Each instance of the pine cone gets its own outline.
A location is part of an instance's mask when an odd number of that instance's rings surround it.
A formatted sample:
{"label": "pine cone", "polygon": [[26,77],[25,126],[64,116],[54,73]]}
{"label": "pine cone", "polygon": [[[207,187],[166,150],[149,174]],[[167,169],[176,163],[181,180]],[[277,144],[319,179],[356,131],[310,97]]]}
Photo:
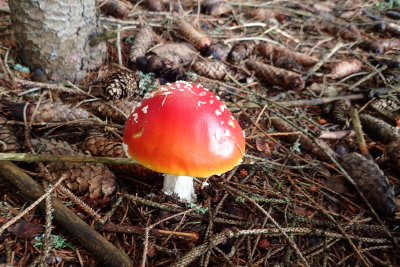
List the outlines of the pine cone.
{"label": "pine cone", "polygon": [[81,147],[81,149],[85,151],[89,151],[93,156],[108,157],[122,158],[126,158],[125,153],[123,150],[122,143],[99,135],[92,135],[87,137]]}
{"label": "pine cone", "polygon": [[[391,68],[393,69],[388,69],[388,70],[383,73],[385,74],[383,74],[386,79],[388,85],[392,85],[395,86],[399,83],[400,77],[400,72],[399,68]],[[397,99],[399,99],[400,98],[399,94],[400,94],[398,91],[397,94]],[[396,102],[398,103],[400,102]],[[398,108],[398,104],[397,105]],[[400,44],[399,45],[400,47]]]}
{"label": "pine cone", "polygon": [[203,51],[205,51],[210,47],[211,43],[211,39],[204,33],[200,31],[191,24],[182,19],[180,19],[178,23],[178,28],[183,37],[195,46],[198,50]]}
{"label": "pine cone", "polygon": [[275,60],[282,57],[287,57],[291,58],[296,62],[297,62],[302,65],[307,67],[315,65],[318,61],[317,57],[310,56],[297,52],[294,51],[288,48],[279,46],[278,45],[266,43],[258,46],[257,49],[262,56],[269,58],[273,58],[271,59]]}
{"label": "pine cone", "polygon": [[388,143],[395,140],[400,140],[400,129],[389,124],[382,120],[367,114],[360,114],[360,118],[362,125],[365,130],[371,137],[384,143]]}
{"label": "pine cone", "polygon": [[118,100],[110,101],[106,104],[101,102],[91,102],[90,105],[90,109],[92,109],[95,114],[101,117],[106,117],[118,123],[125,123],[128,117],[136,106],[138,102],[124,99],[125,100]]}
{"label": "pine cone", "polygon": [[[40,104],[36,111],[35,115],[33,118],[33,122],[41,123],[42,122],[64,122],[77,120],[81,119],[85,119],[89,118],[89,114],[86,110],[79,108],[74,108],[67,104],[63,104],[49,101],[45,103]],[[11,117],[17,120],[22,121],[24,120],[24,111],[25,105],[28,105],[26,109],[26,116],[28,121],[31,121],[33,113],[36,108],[36,104],[28,103],[7,103],[6,108]]]}
{"label": "pine cone", "polygon": [[67,175],[66,184],[68,188],[81,195],[88,194],[89,198],[94,199],[104,198],[108,198],[115,190],[116,185],[115,182],[115,176],[108,168],[108,167],[102,164],[98,164],[84,163],[74,167],[65,171],[56,171],[55,173],[57,177],[61,177],[63,175]]}
{"label": "pine cone", "polygon": [[333,121],[341,125],[345,125],[348,120],[348,112],[350,108],[351,104],[348,100],[338,100],[333,103],[333,107],[331,113]]}
{"label": "pine cone", "polygon": [[[108,198],[115,190],[115,175],[105,165],[98,163],[83,163],[61,162],[53,162],[46,164],[49,171],[58,178],[62,175],[68,175],[66,182],[67,187],[80,194],[88,194],[89,197],[94,199],[99,198]],[[41,153],[56,155],[83,156],[84,154],[77,149],[76,146],[70,145],[68,143],[54,140],[37,139],[33,139],[32,144],[35,148],[39,148]]]}
{"label": "pine cone", "polygon": [[223,81],[227,81],[230,79],[228,75],[227,76],[227,72],[231,74],[233,76],[235,76],[233,69],[223,63],[219,61],[214,60],[212,61],[199,61],[195,62],[193,66],[195,71],[199,74],[206,77]]}
{"label": "pine cone", "polygon": [[360,34],[358,30],[359,29],[351,28],[345,28],[345,26],[339,25],[334,24],[326,22],[322,22],[321,26],[323,30],[324,30],[330,34],[333,35],[338,35],[347,40],[356,40],[360,39]]}
{"label": "pine cone", "polygon": [[[105,137],[96,135],[88,136],[80,148],[85,151],[89,151],[93,156],[109,157],[122,158],[127,158],[127,157],[123,149],[122,143]],[[159,175],[157,173],[146,168],[138,164],[131,165],[119,164],[113,164],[108,166],[118,172],[129,175],[133,175],[139,177],[146,177]]]}
{"label": "pine cone", "polygon": [[18,140],[11,126],[7,125],[7,119],[4,117],[0,115],[0,152],[18,152],[21,148]]}
{"label": "pine cone", "polygon": [[377,111],[387,116],[392,117],[394,118],[400,111],[400,92],[396,91],[388,94],[379,98],[379,99],[373,101],[370,106],[376,110]]}
{"label": "pine cone", "polygon": [[396,212],[396,207],[393,188],[389,182],[388,178],[384,174],[377,164],[373,161],[368,159],[357,153],[353,152],[342,157],[342,165],[346,171],[347,171],[357,184],[360,190],[365,196],[376,212],[384,216],[391,216]]}
{"label": "pine cone", "polygon": [[123,3],[122,1],[110,0],[105,0],[107,1],[102,1],[102,3],[100,5],[100,10],[106,15],[110,15],[116,18],[123,18],[127,16],[129,12],[127,5],[127,3]]}
{"label": "pine cone", "polygon": [[138,91],[138,76],[133,73],[129,71],[122,71],[111,74],[106,80],[103,92],[103,97],[106,99],[111,100],[130,99],[137,95]]}
{"label": "pine cone", "polygon": [[254,61],[247,61],[245,62],[247,69],[254,70],[258,77],[268,83],[273,85],[277,85],[282,87],[286,89],[303,89],[305,86],[305,80],[300,74],[290,71],[262,63]]}
{"label": "pine cone", "polygon": [[394,166],[394,169],[400,170],[400,140],[395,140],[388,144],[387,149],[387,153],[392,162]]}
{"label": "pine cone", "polygon": [[330,78],[335,79],[339,79],[347,76],[360,71],[362,66],[362,62],[356,59],[351,59],[347,60],[344,60],[336,63],[331,67],[331,71],[328,75]]}
{"label": "pine cone", "polygon": [[[84,154],[78,150],[76,146],[68,144],[67,142],[59,141],[53,139],[49,140],[41,138],[39,139],[32,139],[31,141],[36,153],[41,154],[61,155],[70,156],[84,156]],[[59,170],[64,171],[76,167],[80,165],[80,163],[66,162],[50,162],[46,165],[50,172],[54,172]]]}
{"label": "pine cone", "polygon": [[161,12],[163,9],[163,4],[161,0],[145,0],[145,3],[148,9],[151,11]]}
{"label": "pine cone", "polygon": [[292,70],[303,71],[304,69],[303,65],[300,64],[295,58],[286,56],[281,56],[275,60],[274,64],[276,67],[288,70]]}
{"label": "pine cone", "polygon": [[130,60],[134,63],[135,63],[138,57],[146,56],[145,55],[146,53],[156,38],[156,34],[155,34],[150,26],[143,26],[138,32],[132,45],[130,52]]}

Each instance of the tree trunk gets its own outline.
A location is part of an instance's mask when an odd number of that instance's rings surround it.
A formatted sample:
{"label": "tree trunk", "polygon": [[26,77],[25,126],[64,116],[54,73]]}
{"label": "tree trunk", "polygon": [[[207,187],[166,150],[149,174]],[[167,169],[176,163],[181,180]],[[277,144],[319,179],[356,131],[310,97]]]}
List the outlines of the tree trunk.
{"label": "tree trunk", "polygon": [[22,61],[34,71],[38,69],[44,72],[47,78],[54,81],[63,81],[68,80],[73,82],[77,82],[84,78],[88,70],[98,67],[102,62],[106,44],[102,43],[94,47],[89,47],[89,36],[98,30],[98,23],[96,13],[95,0],[61,0],[57,1],[39,0],[10,0],[9,3],[14,30],[21,49],[20,53]]}

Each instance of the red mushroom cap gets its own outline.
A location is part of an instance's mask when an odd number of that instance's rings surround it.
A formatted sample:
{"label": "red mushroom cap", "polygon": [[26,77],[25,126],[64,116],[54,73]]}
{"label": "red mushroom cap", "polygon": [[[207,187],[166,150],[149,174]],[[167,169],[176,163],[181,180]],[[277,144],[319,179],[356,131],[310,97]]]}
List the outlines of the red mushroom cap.
{"label": "red mushroom cap", "polygon": [[220,102],[219,98],[200,85],[184,81],[178,81],[166,85],[147,95],[129,117],[126,123],[123,139],[129,155],[144,166],[155,171],[169,174],[199,177],[205,177],[226,172],[238,164],[244,155],[245,141],[242,129],[225,105]]}

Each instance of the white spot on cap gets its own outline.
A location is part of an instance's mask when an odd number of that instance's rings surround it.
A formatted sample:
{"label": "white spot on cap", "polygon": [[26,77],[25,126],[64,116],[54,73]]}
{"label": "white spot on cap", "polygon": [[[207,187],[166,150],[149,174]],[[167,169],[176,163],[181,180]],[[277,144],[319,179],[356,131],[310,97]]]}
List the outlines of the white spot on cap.
{"label": "white spot on cap", "polygon": [[225,106],[224,105],[220,105],[220,109],[222,113],[223,112],[225,108]]}
{"label": "white spot on cap", "polygon": [[230,132],[227,128],[224,133],[225,136],[230,136]]}
{"label": "white spot on cap", "polygon": [[136,104],[136,108],[138,108],[142,105],[141,102],[139,102]]}
{"label": "white spot on cap", "polygon": [[232,120],[236,119],[231,115],[230,119],[231,117],[231,121]]}
{"label": "white spot on cap", "polygon": [[228,122],[229,123],[227,124],[233,128],[235,128],[235,125],[233,120],[229,120]]}
{"label": "white spot on cap", "polygon": [[217,100],[220,100],[220,97],[218,96],[216,96]]}
{"label": "white spot on cap", "polygon": [[207,104],[207,102],[205,101],[198,101],[197,107],[198,106],[199,107],[203,104]]}
{"label": "white spot on cap", "polygon": [[142,108],[142,111],[145,115],[147,112],[149,107],[147,104],[146,106]]}
{"label": "white spot on cap", "polygon": [[137,123],[138,121],[138,114],[136,113],[134,113],[132,114],[134,122]]}
{"label": "white spot on cap", "polygon": [[212,104],[214,103],[214,100],[210,100],[209,103]]}
{"label": "white spot on cap", "polygon": [[220,116],[222,113],[217,109],[216,111],[215,109],[215,114],[218,116]]}
{"label": "white spot on cap", "polygon": [[164,96],[172,94],[174,92],[168,91],[166,92],[161,95],[166,95]]}
{"label": "white spot on cap", "polygon": [[224,123],[224,121],[221,121],[221,125],[225,124]]}
{"label": "white spot on cap", "polygon": [[206,91],[205,93],[204,91],[200,93],[199,96],[205,96],[206,95]]}

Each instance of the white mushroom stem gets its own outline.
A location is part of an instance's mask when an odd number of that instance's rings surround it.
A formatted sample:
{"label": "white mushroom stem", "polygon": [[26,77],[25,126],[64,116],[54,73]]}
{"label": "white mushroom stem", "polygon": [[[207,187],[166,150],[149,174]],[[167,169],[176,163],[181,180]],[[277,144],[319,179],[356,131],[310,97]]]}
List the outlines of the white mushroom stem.
{"label": "white mushroom stem", "polygon": [[163,192],[168,195],[177,195],[180,199],[189,203],[196,203],[197,199],[197,197],[194,190],[193,181],[193,177],[187,176],[179,176],[175,175],[165,174],[165,176],[163,186]]}

